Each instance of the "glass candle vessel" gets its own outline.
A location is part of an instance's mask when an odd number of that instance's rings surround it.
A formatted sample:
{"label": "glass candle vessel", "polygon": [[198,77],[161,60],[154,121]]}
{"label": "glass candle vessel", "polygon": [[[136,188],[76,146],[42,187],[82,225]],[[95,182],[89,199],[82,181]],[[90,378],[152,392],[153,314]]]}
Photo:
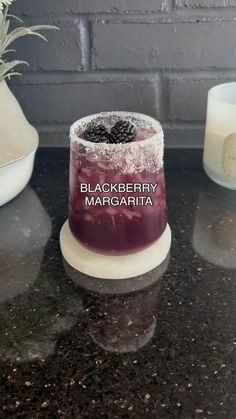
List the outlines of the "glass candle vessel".
{"label": "glass candle vessel", "polygon": [[[139,251],[147,247],[156,241],[162,236],[167,224],[166,194],[163,161],[163,132],[160,123],[150,117],[140,114],[125,112],[105,112],[81,119],[71,126],[70,188],[69,207],[69,223],[70,229],[75,238],[85,247],[95,252],[110,255],[122,255]],[[86,140],[81,137],[84,131],[92,126],[105,125],[108,131],[120,120],[128,121],[134,125],[137,134],[134,142],[122,144],[96,143]]]}
{"label": "glass candle vessel", "polygon": [[204,168],[209,177],[217,183],[228,188],[236,190],[236,83],[227,83],[216,86],[209,90],[208,97],[206,128],[204,151]]}

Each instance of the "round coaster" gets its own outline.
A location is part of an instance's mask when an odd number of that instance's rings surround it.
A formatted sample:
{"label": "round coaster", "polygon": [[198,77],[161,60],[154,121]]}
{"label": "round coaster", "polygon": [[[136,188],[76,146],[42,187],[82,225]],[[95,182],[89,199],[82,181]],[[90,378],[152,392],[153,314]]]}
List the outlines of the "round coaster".
{"label": "round coaster", "polygon": [[62,228],[60,234],[60,244],[62,253],[67,262],[75,269],[83,273],[96,278],[111,279],[122,279],[134,277],[148,272],[161,264],[168,254],[171,244],[171,231],[169,225],[167,224],[166,229],[158,241],[146,249],[132,254],[119,256],[109,256],[98,254],[87,249],[83,246],[75,239],[70,230],[67,219]]}

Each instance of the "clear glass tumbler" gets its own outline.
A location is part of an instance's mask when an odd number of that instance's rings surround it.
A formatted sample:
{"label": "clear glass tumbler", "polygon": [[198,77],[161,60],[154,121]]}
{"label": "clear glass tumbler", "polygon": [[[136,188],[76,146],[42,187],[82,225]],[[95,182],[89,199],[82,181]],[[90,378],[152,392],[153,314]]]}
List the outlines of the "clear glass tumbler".
{"label": "clear glass tumbler", "polygon": [[228,188],[236,190],[236,83],[226,83],[214,87],[208,91],[208,101],[207,112],[206,129],[204,151],[204,168],[209,177],[217,183]]}
{"label": "clear glass tumbler", "polygon": [[[70,229],[75,238],[85,247],[98,253],[109,255],[120,255],[136,252],[145,248],[152,244],[160,238],[166,228],[167,220],[166,194],[163,161],[163,132],[160,123],[148,116],[140,114],[127,112],[105,112],[80,119],[71,126],[70,193],[69,204],[69,223]],[[119,120],[129,121],[135,126],[137,134],[135,141],[126,144],[94,143],[81,138],[83,132],[89,127],[104,124],[108,130]],[[95,204],[96,198],[105,199],[102,205]],[[143,204],[147,197],[151,198],[152,205]],[[104,185],[104,191],[95,190],[97,185]],[[123,191],[117,190],[123,184]],[[87,185],[87,190],[81,186]]]}

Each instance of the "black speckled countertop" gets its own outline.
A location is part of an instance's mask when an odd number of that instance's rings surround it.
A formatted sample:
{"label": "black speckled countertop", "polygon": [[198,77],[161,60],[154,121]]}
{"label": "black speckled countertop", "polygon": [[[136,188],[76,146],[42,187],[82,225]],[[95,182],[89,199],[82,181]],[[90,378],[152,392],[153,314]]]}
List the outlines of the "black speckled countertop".
{"label": "black speckled countertop", "polygon": [[190,418],[236,419],[236,380],[235,375],[236,353],[236,193],[218,186],[209,180],[201,169],[201,150],[169,150],[166,154],[166,171],[169,207],[169,220],[173,234],[171,253],[162,266],[148,274],[131,281],[114,282],[91,279],[74,271],[62,259],[58,240],[60,228],[67,216],[69,151],[64,149],[41,149],[37,155],[35,171],[30,184],[20,196],[0,209],[0,403],[1,407],[0,418],[110,418],[134,418],[157,419]]}

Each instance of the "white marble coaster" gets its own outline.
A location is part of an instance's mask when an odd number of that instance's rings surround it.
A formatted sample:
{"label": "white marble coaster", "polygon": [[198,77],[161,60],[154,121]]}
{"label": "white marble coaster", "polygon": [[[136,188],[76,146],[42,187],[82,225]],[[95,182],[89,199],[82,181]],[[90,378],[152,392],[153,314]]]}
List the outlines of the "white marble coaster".
{"label": "white marble coaster", "polygon": [[108,256],[99,254],[91,251],[82,246],[73,236],[69,228],[68,219],[62,227],[60,234],[60,242],[62,254],[68,263],[76,270],[88,275],[96,278],[113,279],[122,279],[134,277],[148,272],[161,264],[166,257],[170,249],[171,243],[171,231],[169,225],[167,224],[165,231],[159,240],[148,248],[133,254],[118,256]]}

